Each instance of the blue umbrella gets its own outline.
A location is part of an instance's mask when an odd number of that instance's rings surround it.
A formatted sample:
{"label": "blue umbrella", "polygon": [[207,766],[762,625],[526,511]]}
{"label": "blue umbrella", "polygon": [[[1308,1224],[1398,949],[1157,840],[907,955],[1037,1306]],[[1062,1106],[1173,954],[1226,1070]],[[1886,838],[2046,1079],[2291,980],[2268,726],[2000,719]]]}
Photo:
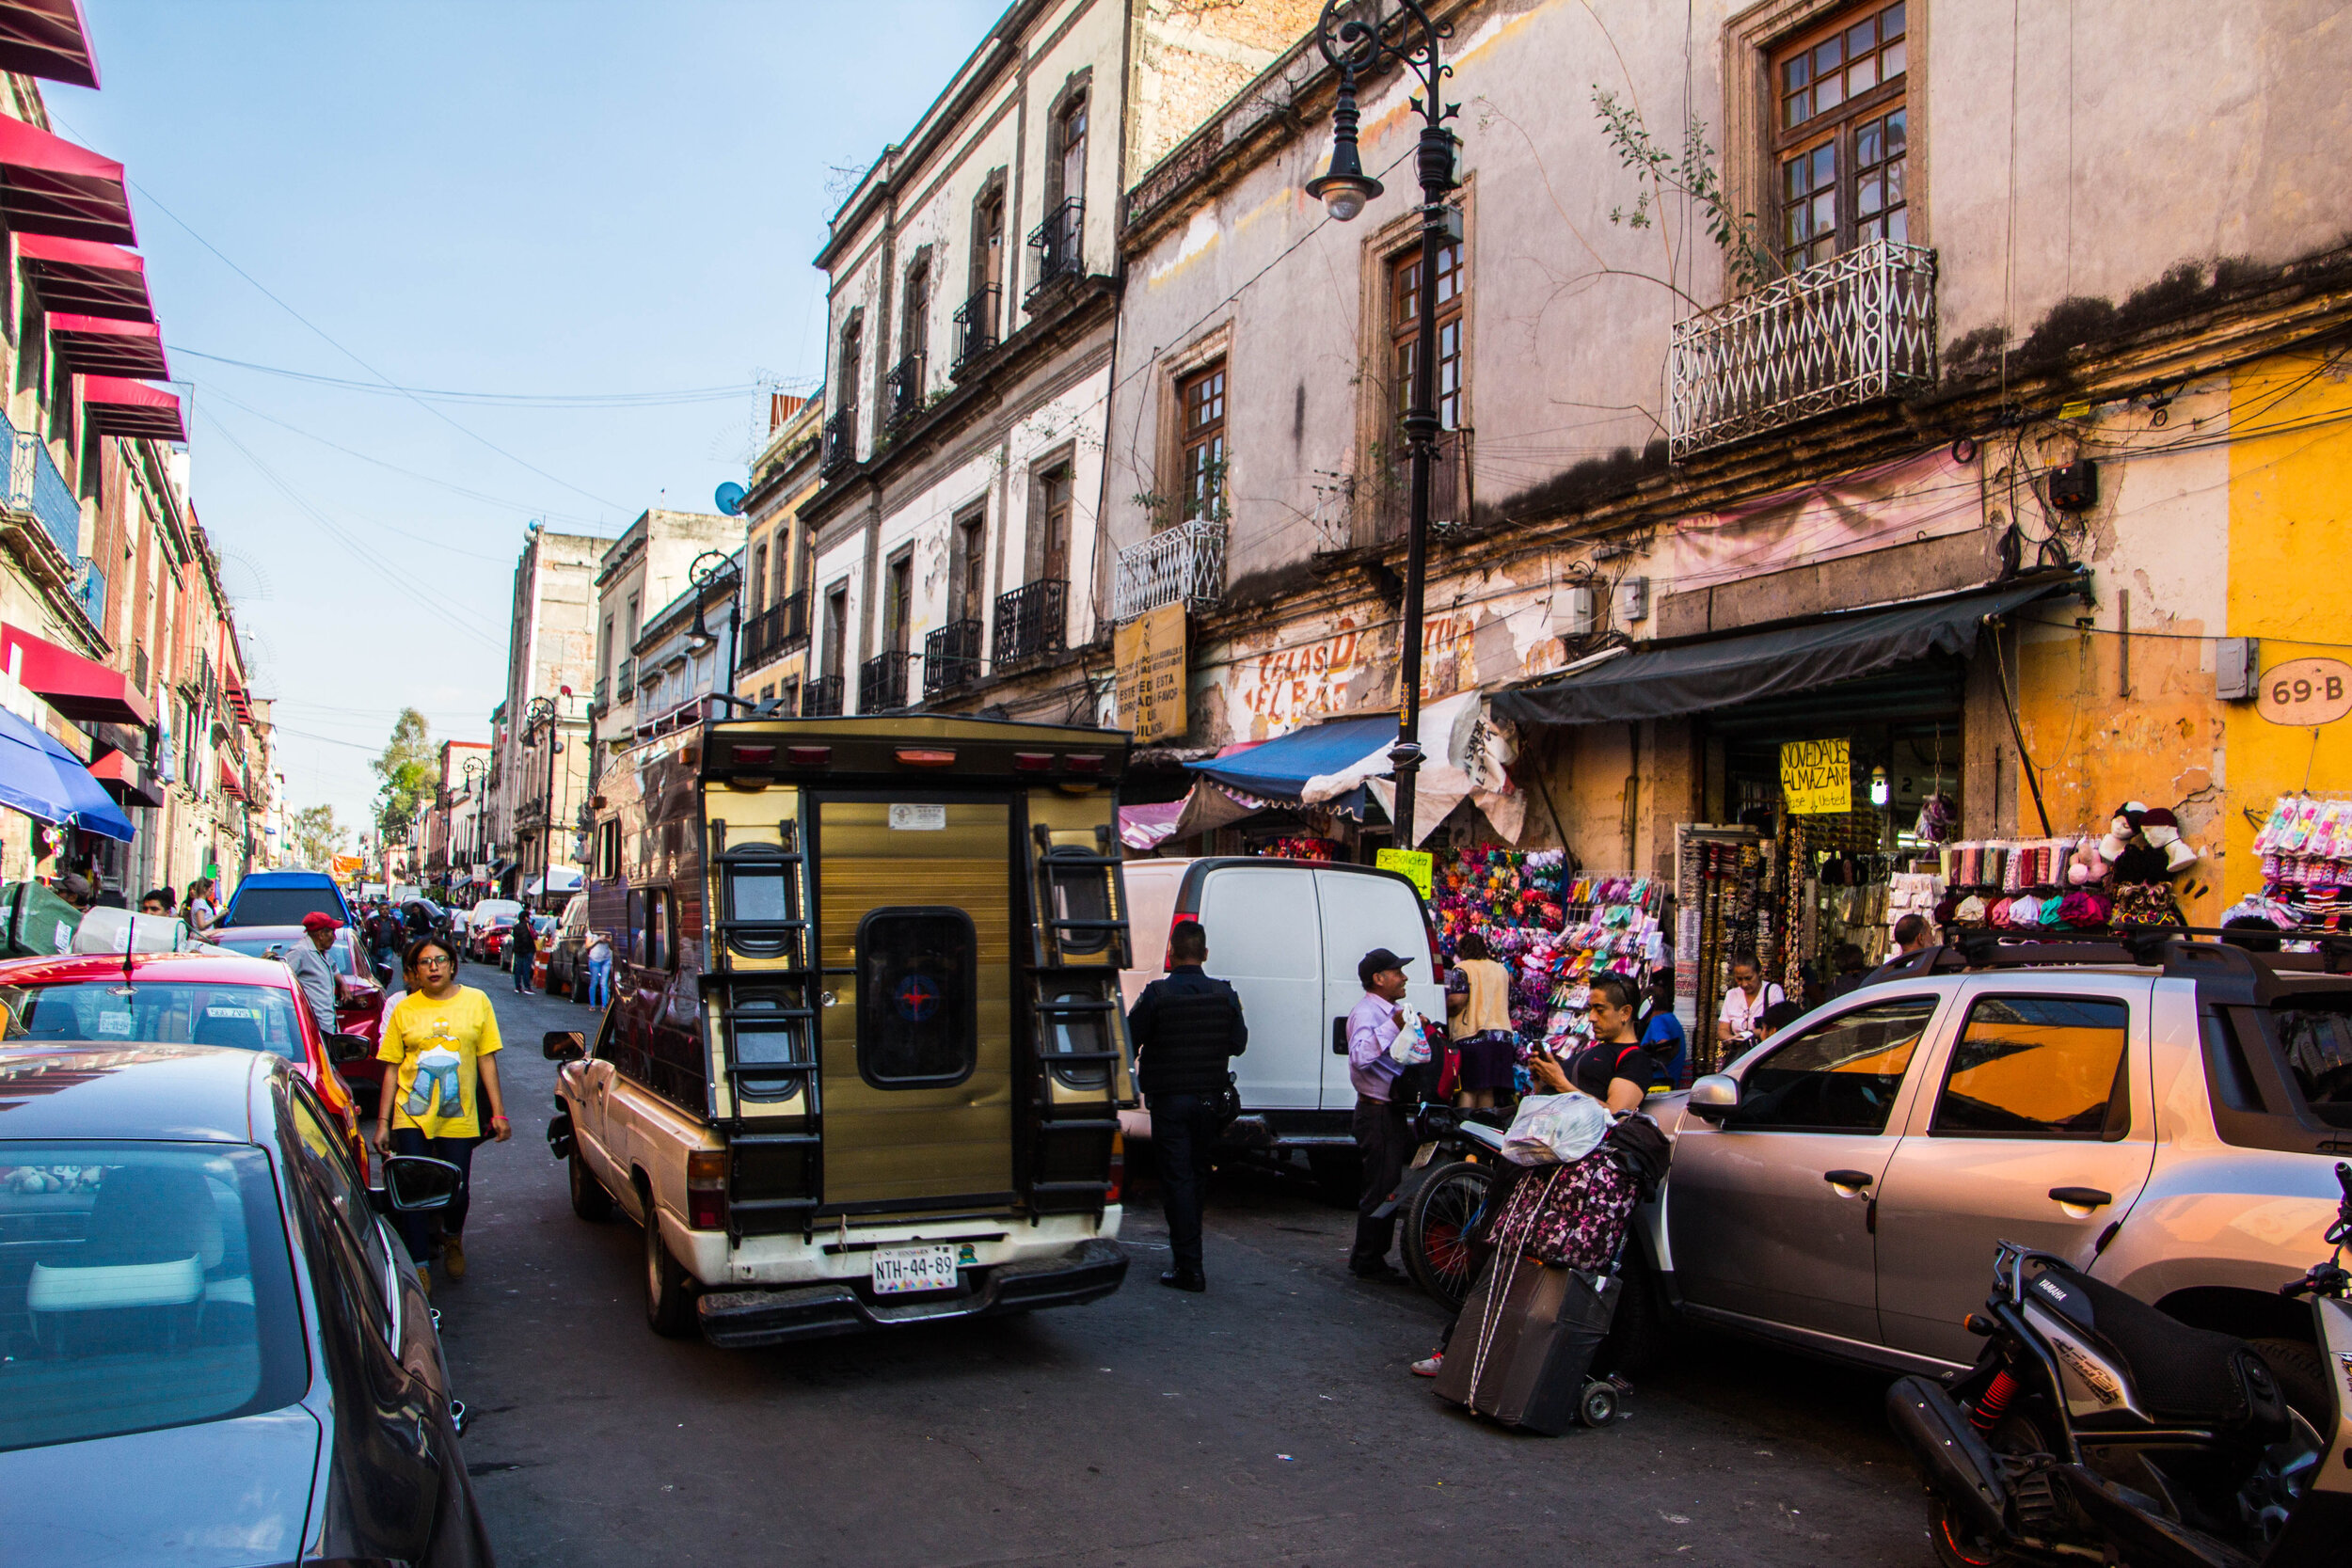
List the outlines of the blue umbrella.
{"label": "blue umbrella", "polygon": [[135,837],[135,827],[87,768],[60,741],[5,709],[0,709],[0,802],[43,820],[129,843]]}

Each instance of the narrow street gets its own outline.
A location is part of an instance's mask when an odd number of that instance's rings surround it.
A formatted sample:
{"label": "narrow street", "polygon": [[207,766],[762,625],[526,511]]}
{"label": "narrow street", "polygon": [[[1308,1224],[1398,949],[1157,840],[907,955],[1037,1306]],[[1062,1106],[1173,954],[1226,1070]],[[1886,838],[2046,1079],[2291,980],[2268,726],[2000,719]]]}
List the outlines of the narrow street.
{"label": "narrow street", "polygon": [[1410,1286],[1357,1283],[1343,1267],[1351,1217],[1295,1184],[1246,1173],[1221,1181],[1209,1211],[1209,1294],[1181,1295],[1154,1283],[1167,1253],[1156,1212],[1130,1210],[1122,1237],[1133,1269],[1120,1293],[1092,1307],[745,1354],[656,1338],[644,1324],[637,1230],[626,1221],[593,1227],[575,1218],[542,1137],[554,1070],[538,1053],[544,1030],[590,1024],[585,1006],[513,992],[508,975],[469,963],[463,978],[492,996],[508,1048],[501,1059],[516,1134],[478,1155],[468,1278],[435,1291],[457,1392],[477,1411],[466,1452],[501,1563],[582,1565],[741,1561],[787,1552],[795,1561],[889,1565],[1053,1562],[1119,1568],[1184,1563],[1420,1564],[1459,1560],[1757,1564],[1925,1564],[1923,1497],[1879,1412],[1882,1381],[1713,1338],[1689,1338],[1630,1397],[1630,1420],[1550,1440],[1516,1435],[1444,1408],[1405,1367],[1436,1341],[1440,1312]]}

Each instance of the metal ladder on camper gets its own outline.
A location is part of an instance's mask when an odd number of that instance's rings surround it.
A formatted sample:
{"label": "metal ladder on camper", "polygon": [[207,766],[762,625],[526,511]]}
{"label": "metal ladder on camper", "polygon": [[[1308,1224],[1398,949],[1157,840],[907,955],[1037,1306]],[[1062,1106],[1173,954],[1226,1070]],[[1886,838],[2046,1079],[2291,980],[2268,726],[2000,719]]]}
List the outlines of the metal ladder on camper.
{"label": "metal ladder on camper", "polygon": [[[1030,880],[1035,917],[1035,959],[1031,972],[1032,1042],[1038,1068],[1030,1106],[1033,1133],[1027,1191],[1040,1210],[1064,1212],[1101,1208],[1111,1187],[1109,1180],[1069,1180],[1038,1175],[1057,1168],[1059,1145],[1070,1140],[1114,1137],[1119,1132],[1117,1078],[1125,1057],[1117,1041],[1122,1016],[1118,989],[1118,974],[1125,964],[1130,934],[1116,873],[1122,861],[1111,847],[1109,828],[1097,827],[1097,853],[1052,842],[1052,830],[1041,823],[1031,830],[1038,849]],[[1055,878],[1068,872],[1090,873],[1104,878],[1105,918],[1073,917],[1056,914]],[[1064,1073],[1100,1071],[1102,1099],[1097,1104],[1057,1102],[1052,1092],[1056,1081],[1072,1089],[1082,1088]],[[1090,1037],[1103,1042],[1099,1050],[1069,1051],[1048,1049],[1056,1038]],[[1107,953],[1104,960],[1073,965],[1072,953]]]}
{"label": "metal ladder on camper", "polygon": [[[804,1151],[805,1196],[743,1196],[738,1191],[739,1160],[729,1158],[727,1180],[728,1230],[738,1239],[745,1231],[739,1218],[798,1213],[804,1229],[822,1201],[822,1111],[817,1008],[812,1003],[819,976],[809,961],[814,924],[808,918],[799,823],[790,817],[777,825],[775,839],[751,838],[730,845],[724,820],[707,826],[712,892],[708,961],[702,977],[704,999],[716,995],[731,1114],[723,1123],[731,1152]],[[796,1040],[796,1060],[743,1063],[737,1050],[739,1022],[747,1016],[773,1023]],[[738,879],[747,872],[778,879],[781,918],[741,917],[736,913]],[[779,1098],[800,1102],[801,1131],[762,1131],[759,1124],[771,1117],[745,1115],[745,1106],[778,1099],[767,1085],[797,1077],[798,1090]],[[767,984],[799,997],[799,1004],[746,1013],[739,1006],[739,996]],[[740,959],[798,958],[795,963],[745,968]],[[763,1085],[755,1096],[746,1096],[746,1086]]]}

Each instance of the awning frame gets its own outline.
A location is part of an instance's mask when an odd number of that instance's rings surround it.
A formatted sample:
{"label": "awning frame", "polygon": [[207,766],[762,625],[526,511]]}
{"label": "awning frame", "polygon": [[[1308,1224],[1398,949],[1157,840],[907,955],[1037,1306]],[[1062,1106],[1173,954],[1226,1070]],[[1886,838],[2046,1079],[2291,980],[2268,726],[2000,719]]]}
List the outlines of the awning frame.
{"label": "awning frame", "polygon": [[28,232],[16,235],[19,261],[35,286],[44,306],[85,315],[151,323],[156,318],[146,280],[143,257],[118,245],[90,240]]}
{"label": "awning frame", "polygon": [[136,245],[122,165],[23,120],[0,116],[0,216],[10,230],[124,245]]}

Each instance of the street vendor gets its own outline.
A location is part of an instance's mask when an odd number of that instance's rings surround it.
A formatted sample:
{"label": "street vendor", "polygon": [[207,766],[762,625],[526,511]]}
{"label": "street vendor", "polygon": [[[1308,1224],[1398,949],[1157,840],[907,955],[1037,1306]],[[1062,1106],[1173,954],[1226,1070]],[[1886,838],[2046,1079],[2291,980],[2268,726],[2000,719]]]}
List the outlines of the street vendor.
{"label": "street vendor", "polygon": [[1716,1041],[1743,1050],[1756,1041],[1763,1014],[1772,1006],[1788,999],[1781,986],[1765,981],[1759,958],[1753,953],[1743,952],[1734,958],[1731,967],[1732,986],[1725,990],[1716,1025]]}
{"label": "street vendor", "polygon": [[1459,939],[1455,963],[1446,976],[1449,1034],[1458,1060],[1455,1103],[1464,1108],[1491,1108],[1513,1088],[1517,1040],[1510,1015],[1511,973],[1506,965],[1491,957],[1482,935],[1471,931]]}

